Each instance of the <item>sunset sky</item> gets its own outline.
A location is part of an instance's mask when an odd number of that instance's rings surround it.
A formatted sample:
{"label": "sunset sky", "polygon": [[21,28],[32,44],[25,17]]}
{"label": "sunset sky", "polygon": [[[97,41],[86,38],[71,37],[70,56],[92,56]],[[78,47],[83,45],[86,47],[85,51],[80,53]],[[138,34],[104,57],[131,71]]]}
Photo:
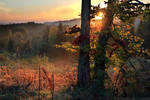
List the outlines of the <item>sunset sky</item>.
{"label": "sunset sky", "polygon": [[[81,0],[0,0],[0,22],[13,22],[30,21],[39,21],[37,22],[49,21],[64,20],[69,19],[78,18],[81,10]],[[102,0],[92,0],[92,4],[96,4],[101,3],[104,1]],[[140,0],[144,2],[150,1],[148,0]]]}

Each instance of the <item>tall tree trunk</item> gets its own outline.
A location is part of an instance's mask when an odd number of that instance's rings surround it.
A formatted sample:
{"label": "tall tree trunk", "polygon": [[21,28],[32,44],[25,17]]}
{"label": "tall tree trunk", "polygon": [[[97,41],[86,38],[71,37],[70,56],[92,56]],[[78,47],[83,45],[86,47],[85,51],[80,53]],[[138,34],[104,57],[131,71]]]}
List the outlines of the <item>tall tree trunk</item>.
{"label": "tall tree trunk", "polygon": [[89,64],[90,66],[89,61],[89,50],[90,48],[89,43],[90,45],[89,41],[90,43],[89,39],[90,27],[90,18],[91,4],[91,0],[82,0],[82,4],[81,19],[81,34],[80,38],[82,38],[82,41],[80,45],[79,63],[78,70],[78,84],[81,88],[82,87],[89,85],[90,81],[90,71]]}
{"label": "tall tree trunk", "polygon": [[112,28],[113,19],[113,15],[111,11],[111,6],[113,2],[113,0],[108,0],[108,4],[107,9],[105,13],[105,17],[103,18],[102,23],[103,24],[101,33],[100,33],[97,47],[97,51],[98,51],[96,56],[95,59],[94,75],[94,85],[93,83],[94,88],[95,92],[94,90],[94,95],[104,97],[105,95],[105,89],[104,85],[105,75],[105,71],[106,65],[105,67],[106,61],[106,48],[107,42],[110,36]]}

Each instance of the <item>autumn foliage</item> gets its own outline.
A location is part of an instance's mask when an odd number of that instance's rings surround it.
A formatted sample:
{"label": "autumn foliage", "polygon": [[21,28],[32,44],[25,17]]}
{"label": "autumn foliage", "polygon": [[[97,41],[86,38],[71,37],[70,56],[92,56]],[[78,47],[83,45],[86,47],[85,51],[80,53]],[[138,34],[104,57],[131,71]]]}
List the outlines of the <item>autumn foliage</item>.
{"label": "autumn foliage", "polygon": [[[49,73],[44,67],[41,67],[40,72],[40,77],[39,76],[39,72],[38,70],[26,69],[18,69],[14,72],[11,70],[6,66],[1,66],[0,69],[0,79],[1,77],[0,83],[1,91],[3,91],[9,89],[11,87],[16,87],[20,88],[18,90],[22,89],[23,88],[29,90],[27,91],[31,91],[38,90],[39,88],[39,81],[40,83],[40,89],[43,90],[51,90],[54,83],[55,85],[54,90],[57,91],[58,91],[64,88],[65,87],[69,87],[76,84],[77,80],[77,72],[76,67],[72,68],[72,70],[73,71],[69,72],[58,74]],[[54,81],[51,79],[54,78]],[[40,78],[40,82],[39,79],[39,77]]]}

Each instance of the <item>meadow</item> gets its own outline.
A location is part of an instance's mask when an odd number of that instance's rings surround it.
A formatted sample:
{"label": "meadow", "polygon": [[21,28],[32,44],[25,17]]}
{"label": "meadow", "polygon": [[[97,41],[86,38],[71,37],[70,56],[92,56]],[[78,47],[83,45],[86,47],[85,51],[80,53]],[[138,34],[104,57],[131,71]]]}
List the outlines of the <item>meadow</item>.
{"label": "meadow", "polygon": [[[80,37],[79,32],[73,33],[81,29],[76,25],[70,28],[70,26],[60,23],[57,25],[50,25],[31,23],[24,23],[20,24],[8,25],[0,26],[0,39],[1,43],[0,48],[0,100],[73,100],[86,99],[88,96],[88,100],[94,100],[98,98],[92,95],[97,91],[101,92],[101,90],[96,90],[95,86],[98,84],[95,84],[88,88],[80,88],[77,86],[78,78],[78,68],[79,46],[82,41],[85,37]],[[114,34],[113,35],[120,38],[115,40],[110,39],[106,48],[107,54],[106,52],[107,60],[106,67],[105,71],[107,74],[105,78],[104,83],[106,91],[106,96],[108,100],[112,99],[125,98],[145,98],[149,97],[149,67],[150,63],[149,56],[149,41],[143,41],[145,40],[149,40],[149,34],[147,33],[148,29],[144,29],[140,27],[146,27],[150,24],[146,21],[144,25],[142,23],[137,32],[134,32],[133,25],[119,25],[115,26],[113,30]],[[96,30],[101,30],[102,25],[100,22],[92,21],[91,25],[90,42],[90,74],[91,82],[94,82],[94,61],[97,54],[96,48],[98,39],[98,35],[101,34]],[[126,52],[124,52],[122,46],[116,44],[117,40],[118,41],[124,40],[125,45],[130,49]],[[142,31],[144,35],[141,35],[141,31]]]}

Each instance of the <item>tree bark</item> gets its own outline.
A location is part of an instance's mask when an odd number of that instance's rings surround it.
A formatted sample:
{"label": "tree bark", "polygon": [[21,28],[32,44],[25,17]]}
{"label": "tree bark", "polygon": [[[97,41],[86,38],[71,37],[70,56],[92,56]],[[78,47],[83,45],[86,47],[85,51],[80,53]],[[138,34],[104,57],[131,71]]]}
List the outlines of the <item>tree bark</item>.
{"label": "tree bark", "polygon": [[91,0],[82,0],[82,4],[81,19],[81,34],[80,38],[82,38],[82,42],[80,44],[80,50],[79,59],[78,74],[78,86],[80,87],[84,87],[89,85],[90,81],[90,69],[89,64],[90,66],[89,61],[89,56],[90,44],[89,46],[90,42],[89,40],[90,26],[90,20],[91,4]]}

